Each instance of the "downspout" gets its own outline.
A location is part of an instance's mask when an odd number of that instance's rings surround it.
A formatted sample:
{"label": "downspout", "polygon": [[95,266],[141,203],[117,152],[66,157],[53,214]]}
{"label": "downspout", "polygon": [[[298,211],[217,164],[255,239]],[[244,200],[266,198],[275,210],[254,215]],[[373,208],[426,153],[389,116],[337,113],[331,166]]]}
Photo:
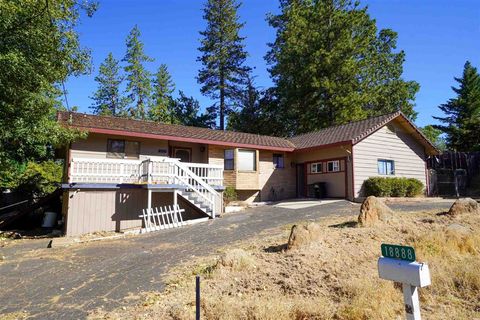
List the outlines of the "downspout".
{"label": "downspout", "polygon": [[352,178],[351,176],[352,184],[352,201],[355,201],[355,179],[354,162],[354,146],[352,141],[351,146],[351,166]]}

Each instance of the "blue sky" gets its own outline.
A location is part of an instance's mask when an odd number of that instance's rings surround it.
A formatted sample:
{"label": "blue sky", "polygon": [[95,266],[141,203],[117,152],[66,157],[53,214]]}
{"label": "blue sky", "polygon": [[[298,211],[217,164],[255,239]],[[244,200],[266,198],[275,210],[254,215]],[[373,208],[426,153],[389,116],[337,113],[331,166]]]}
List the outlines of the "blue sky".
{"label": "blue sky", "polygon": [[[80,111],[89,113],[90,97],[96,88],[95,77],[99,65],[110,51],[119,60],[125,55],[125,38],[133,26],[137,23],[141,30],[146,53],[156,60],[146,66],[153,73],[161,63],[167,64],[177,88],[198,99],[203,107],[209,106],[211,102],[201,94],[195,78],[201,65],[196,60],[200,37],[198,32],[204,29],[205,23],[202,18],[203,0],[115,0],[100,0],[100,6],[93,18],[83,18],[78,28],[82,44],[92,50],[94,68],[92,74],[69,79],[66,84],[70,106],[78,106]],[[450,88],[454,83],[453,77],[461,75],[464,62],[469,59],[475,66],[480,68],[480,0],[373,0],[365,1],[361,3],[368,5],[370,15],[377,20],[378,28],[391,28],[399,33],[398,48],[406,51],[406,61],[404,65],[404,79],[418,81],[421,87],[416,99],[416,109],[419,113],[417,124],[421,126],[434,122],[431,115],[440,115],[437,106],[454,95]],[[263,58],[268,49],[267,43],[274,40],[274,30],[264,21],[268,12],[278,12],[278,0],[244,0],[239,15],[246,24],[241,34],[247,37],[246,46],[249,53],[248,65],[255,67],[256,82],[259,87],[267,87],[271,85],[266,63]]]}

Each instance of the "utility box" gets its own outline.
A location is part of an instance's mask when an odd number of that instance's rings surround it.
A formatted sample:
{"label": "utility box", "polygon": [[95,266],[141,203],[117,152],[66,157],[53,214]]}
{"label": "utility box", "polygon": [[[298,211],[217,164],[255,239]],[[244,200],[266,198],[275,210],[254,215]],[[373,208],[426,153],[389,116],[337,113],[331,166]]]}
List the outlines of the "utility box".
{"label": "utility box", "polygon": [[429,268],[427,264],[383,257],[380,257],[378,261],[378,267],[379,277],[382,279],[389,280],[406,284],[417,287],[424,287],[430,285],[431,283]]}

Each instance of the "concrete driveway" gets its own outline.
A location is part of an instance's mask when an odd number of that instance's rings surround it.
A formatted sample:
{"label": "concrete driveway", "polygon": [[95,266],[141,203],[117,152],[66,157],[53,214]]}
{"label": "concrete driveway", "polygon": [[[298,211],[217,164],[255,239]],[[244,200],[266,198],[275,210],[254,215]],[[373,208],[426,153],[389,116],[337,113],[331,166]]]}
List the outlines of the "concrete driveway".
{"label": "concrete driveway", "polygon": [[[66,248],[34,249],[46,243],[35,241],[25,246],[21,244],[0,249],[0,256],[5,256],[5,261],[0,262],[0,283],[2,284],[0,294],[0,315],[6,313],[24,311],[34,319],[84,319],[90,311],[98,307],[109,309],[135,302],[124,298],[145,291],[158,291],[163,289],[165,276],[170,268],[192,257],[211,254],[220,248],[238,241],[253,237],[269,229],[307,219],[315,219],[331,215],[350,215],[358,213],[359,205],[342,200],[340,201],[318,203],[312,206],[303,204],[295,206],[291,203],[253,208],[200,224],[121,239],[74,245]],[[409,211],[414,210],[448,209],[452,202],[417,202],[413,203],[397,203],[389,205],[395,210]]]}

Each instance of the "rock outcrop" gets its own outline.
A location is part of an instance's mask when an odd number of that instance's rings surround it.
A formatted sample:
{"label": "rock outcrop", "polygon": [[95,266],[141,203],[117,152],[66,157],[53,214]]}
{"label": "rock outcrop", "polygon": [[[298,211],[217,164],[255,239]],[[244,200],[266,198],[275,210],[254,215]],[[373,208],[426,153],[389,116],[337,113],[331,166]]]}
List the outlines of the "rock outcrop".
{"label": "rock outcrop", "polygon": [[287,250],[296,249],[310,245],[313,242],[317,241],[321,239],[322,233],[322,229],[319,224],[314,223],[310,223],[306,225],[294,225],[291,230],[287,245]]}
{"label": "rock outcrop", "polygon": [[358,222],[360,226],[366,227],[368,226],[372,226],[378,223],[379,221],[386,222],[392,217],[393,211],[381,200],[373,196],[368,196],[362,204],[358,218]]}
{"label": "rock outcrop", "polygon": [[464,198],[460,199],[457,199],[453,204],[448,212],[449,215],[453,216],[457,216],[465,214],[475,214],[480,213],[480,207],[478,203],[474,200],[470,198]]}

